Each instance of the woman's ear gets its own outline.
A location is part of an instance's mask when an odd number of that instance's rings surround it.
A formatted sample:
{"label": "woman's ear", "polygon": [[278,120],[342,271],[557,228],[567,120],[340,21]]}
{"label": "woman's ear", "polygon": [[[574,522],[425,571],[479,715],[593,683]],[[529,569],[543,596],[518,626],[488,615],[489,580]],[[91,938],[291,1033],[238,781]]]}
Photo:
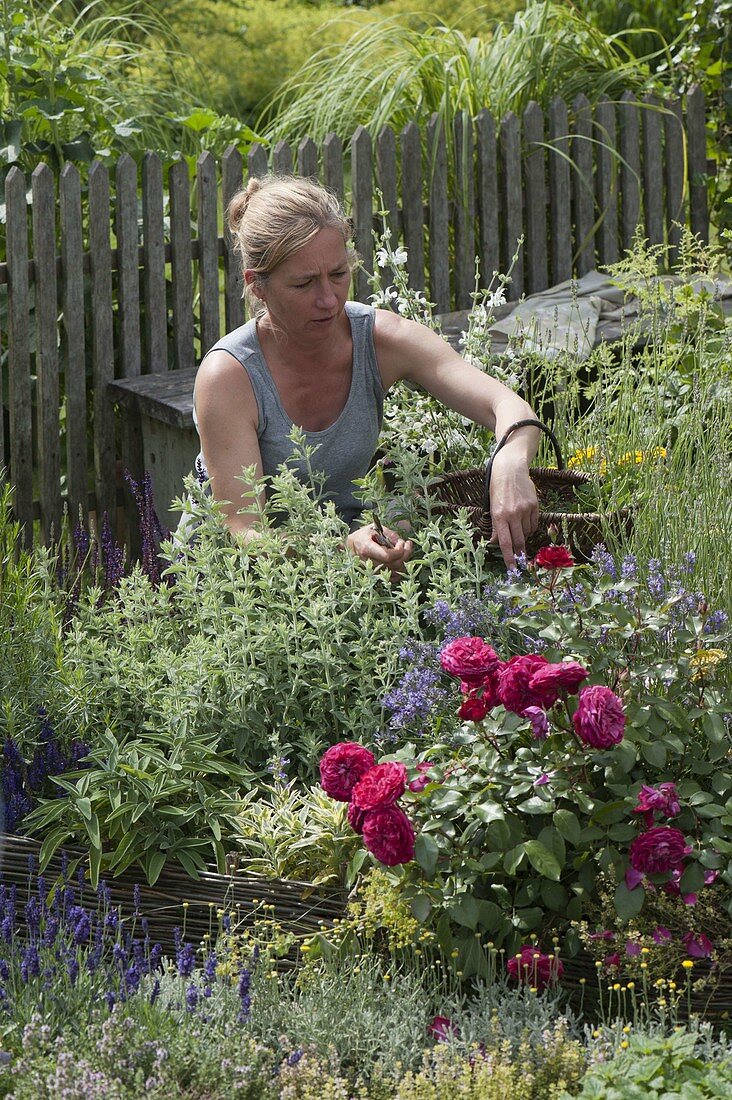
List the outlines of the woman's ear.
{"label": "woman's ear", "polygon": [[251,269],[245,269],[243,273],[245,284],[251,288],[255,296],[261,300],[263,300],[263,298],[257,277],[257,273]]}

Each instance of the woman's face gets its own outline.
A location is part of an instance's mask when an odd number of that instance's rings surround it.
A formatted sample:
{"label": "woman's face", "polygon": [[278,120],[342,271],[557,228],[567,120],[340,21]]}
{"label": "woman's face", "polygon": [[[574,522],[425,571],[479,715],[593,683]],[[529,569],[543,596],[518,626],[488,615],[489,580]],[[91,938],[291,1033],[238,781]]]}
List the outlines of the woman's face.
{"label": "woman's face", "polygon": [[[283,330],[289,337],[303,342],[312,343],[331,335],[343,311],[350,287],[350,272],[344,238],[337,228],[325,227],[312,240],[279,264],[256,291],[266,306],[269,322],[273,327]],[[248,282],[254,281],[246,276],[254,273],[244,272]]]}

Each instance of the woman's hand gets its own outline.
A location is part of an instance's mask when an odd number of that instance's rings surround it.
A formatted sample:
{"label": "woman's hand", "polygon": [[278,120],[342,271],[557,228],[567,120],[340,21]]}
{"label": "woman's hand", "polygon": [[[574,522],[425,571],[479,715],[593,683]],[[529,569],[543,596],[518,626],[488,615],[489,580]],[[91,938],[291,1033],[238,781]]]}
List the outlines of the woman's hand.
{"label": "woman's hand", "polygon": [[492,469],[490,492],[490,505],[493,528],[492,543],[499,545],[506,567],[514,567],[516,554],[525,553],[527,537],[537,528],[539,511],[535,487],[529,473],[525,457],[511,452],[510,447],[506,447],[495,456]]}
{"label": "woman's hand", "polygon": [[390,570],[393,581],[403,570],[404,565],[412,555],[414,547],[412,540],[405,540],[398,532],[385,527],[381,529],[393,545],[389,546],[383,545],[379,540],[379,532],[374,524],[368,524],[352,532],[347,539],[347,546],[361,561],[371,561]]}

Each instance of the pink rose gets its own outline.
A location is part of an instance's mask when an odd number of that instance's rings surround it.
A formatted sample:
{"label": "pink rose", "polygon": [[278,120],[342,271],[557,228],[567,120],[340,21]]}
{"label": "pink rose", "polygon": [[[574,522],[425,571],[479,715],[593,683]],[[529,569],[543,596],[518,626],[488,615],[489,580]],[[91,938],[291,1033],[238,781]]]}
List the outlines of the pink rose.
{"label": "pink rose", "polygon": [[409,782],[409,790],[416,793],[422,792],[431,780],[425,773],[434,766],[432,762],[426,761],[421,763],[417,764],[417,768],[418,776]]}
{"label": "pink rose", "polygon": [[433,1037],[438,1041],[445,1041],[452,1037],[459,1037],[460,1032],[458,1027],[450,1018],[443,1016],[435,1016],[429,1025],[428,1030]]}
{"label": "pink rose", "polygon": [[621,700],[607,687],[600,685],[590,685],[580,690],[578,706],[573,716],[573,722],[576,733],[583,743],[598,749],[607,749],[619,743],[623,738],[626,719]]}
{"label": "pink rose", "polygon": [[523,716],[529,706],[542,706],[542,700],[530,689],[530,680],[536,671],[550,662],[540,655],[519,655],[511,658],[500,667],[498,674],[497,695],[499,700],[507,710]]}
{"label": "pink rose", "polygon": [[529,688],[541,706],[549,708],[556,702],[562,692],[573,694],[577,692],[582,681],[588,677],[589,671],[577,662],[569,660],[558,663],[550,663],[538,668],[531,676],[529,682]]}
{"label": "pink rose", "polygon": [[532,945],[523,945],[518,955],[508,959],[506,966],[507,971],[511,979],[520,983],[525,983],[540,990],[562,977],[564,968],[560,960],[555,955],[548,955],[540,952]]}
{"label": "pink rose", "polygon": [[673,940],[673,935],[671,931],[665,927],[660,925],[655,928],[652,937],[655,943],[661,945]]}
{"label": "pink rose", "polygon": [[354,787],[367,771],[374,766],[375,761],[372,753],[360,744],[353,742],[341,742],[328,749],[321,758],[319,767],[322,787],[329,796],[339,801],[349,802]]}
{"label": "pink rose", "polygon": [[393,805],[406,789],[407,771],[404,763],[391,761],[375,765],[361,778],[352,791],[351,801],[357,809],[366,812]]}
{"label": "pink rose", "polygon": [[575,563],[573,558],[567,547],[560,545],[552,545],[540,548],[535,557],[534,562],[535,566],[550,569],[556,569],[569,568],[573,567]]}
{"label": "pink rose", "polygon": [[677,829],[665,826],[656,826],[639,835],[629,846],[629,857],[631,866],[638,872],[647,873],[666,873],[679,869],[684,859],[693,849],[687,845],[684,835]]}
{"label": "pink rose", "polygon": [[355,804],[351,801],[348,806],[347,817],[349,824],[354,831],[360,835],[363,833],[363,824],[365,816],[365,812],[357,808]]}
{"label": "pink rose", "polygon": [[706,935],[689,931],[682,936],[682,941],[686,949],[688,955],[693,958],[705,958],[710,956],[714,950],[713,942]]}
{"label": "pink rose", "polygon": [[481,637],[465,636],[456,639],[446,645],[440,653],[440,663],[444,671],[474,687],[483,683],[486,677],[496,669],[501,661],[495,651]]}
{"label": "pink rose", "polygon": [[643,814],[646,826],[653,825],[654,813],[670,818],[678,815],[681,809],[676,790],[675,783],[667,782],[654,787],[643,785],[638,794],[638,800],[633,812]]}
{"label": "pink rose", "polygon": [[388,866],[407,863],[413,858],[415,838],[414,829],[409,819],[402,809],[395,804],[365,813],[363,824],[363,837],[366,848],[381,862]]}
{"label": "pink rose", "polygon": [[614,952],[614,953],[607,955],[603,961],[603,965],[607,968],[615,968],[620,966],[620,956],[618,952]]}

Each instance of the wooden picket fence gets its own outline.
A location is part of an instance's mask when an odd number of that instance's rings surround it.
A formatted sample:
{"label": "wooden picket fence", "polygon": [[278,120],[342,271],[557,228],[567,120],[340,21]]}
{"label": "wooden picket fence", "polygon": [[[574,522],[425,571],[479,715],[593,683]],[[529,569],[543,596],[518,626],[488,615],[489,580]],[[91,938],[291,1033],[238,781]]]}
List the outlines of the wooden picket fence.
{"label": "wooden picket fence", "polygon": [[626,93],[618,102],[555,99],[546,113],[534,104],[497,122],[486,109],[471,120],[458,115],[449,142],[436,117],[423,129],[411,122],[398,134],[385,127],[375,139],[359,126],[347,148],[331,133],[319,147],[308,137],[297,146],[253,147],[246,161],[232,147],[218,163],[208,152],[198,158],[193,185],[185,161],[173,163],[165,180],[159,157],[148,153],[140,166],[124,155],[111,173],[100,161],[91,165],[85,189],[75,166],[65,165],[57,184],[49,166],[38,166],[29,182],[17,167],[8,172],[5,189],[7,262],[0,265],[0,295],[7,294],[7,331],[0,330],[0,360],[7,374],[9,438],[0,417],[0,448],[14,492],[14,506],[29,545],[35,536],[47,542],[59,531],[64,507],[75,517],[116,513],[122,464],[139,473],[140,442],[134,425],[116,413],[107,383],[148,373],[191,368],[220,335],[244,321],[241,276],[230,238],[223,228],[223,209],[248,176],[293,172],[318,178],[342,197],[353,219],[356,246],[365,264],[354,280],[354,297],[366,300],[377,210],[383,204],[394,237],[408,249],[410,279],[442,312],[470,307],[477,255],[485,284],[495,271],[507,272],[520,240],[508,297],[519,298],[618,259],[638,230],[652,243],[666,246],[673,264],[683,224],[705,242],[708,234],[705,104],[698,87],[681,99],[663,102]]}

